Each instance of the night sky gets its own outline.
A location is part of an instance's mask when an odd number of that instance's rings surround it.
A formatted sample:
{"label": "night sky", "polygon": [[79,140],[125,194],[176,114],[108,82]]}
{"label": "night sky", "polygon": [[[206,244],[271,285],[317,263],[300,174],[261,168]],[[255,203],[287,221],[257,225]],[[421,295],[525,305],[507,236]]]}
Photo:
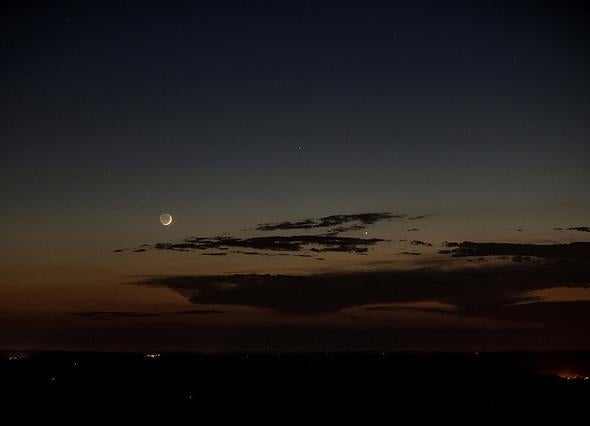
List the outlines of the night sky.
{"label": "night sky", "polygon": [[[16,2],[0,6],[0,83],[1,127],[0,184],[3,218],[0,251],[0,321],[0,348],[131,350],[433,350],[590,349],[587,330],[590,319],[590,52],[589,13],[578,1],[216,1],[180,2]],[[174,221],[165,227],[158,218],[166,212]]]}

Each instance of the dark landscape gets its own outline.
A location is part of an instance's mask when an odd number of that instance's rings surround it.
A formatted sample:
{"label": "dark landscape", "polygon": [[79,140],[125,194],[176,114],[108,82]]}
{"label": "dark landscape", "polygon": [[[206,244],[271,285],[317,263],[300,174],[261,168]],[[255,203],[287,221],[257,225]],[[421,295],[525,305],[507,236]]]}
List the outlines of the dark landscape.
{"label": "dark landscape", "polygon": [[388,352],[266,353],[203,354],[177,353],[16,352],[4,353],[0,365],[2,400],[30,400],[65,402],[131,401],[182,402],[208,405],[235,402],[273,401],[284,405],[320,403],[328,397],[342,402],[354,400],[359,403],[430,407],[474,409],[517,410],[581,410],[590,395],[590,353],[553,352],[539,353],[397,353]]}

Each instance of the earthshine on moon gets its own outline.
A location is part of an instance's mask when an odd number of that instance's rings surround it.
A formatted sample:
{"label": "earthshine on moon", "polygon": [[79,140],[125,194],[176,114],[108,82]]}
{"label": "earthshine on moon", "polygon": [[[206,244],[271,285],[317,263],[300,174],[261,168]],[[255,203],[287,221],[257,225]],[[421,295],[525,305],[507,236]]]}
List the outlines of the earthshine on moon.
{"label": "earthshine on moon", "polygon": [[167,226],[171,224],[173,219],[171,215],[167,213],[163,213],[165,214],[160,215],[160,223],[165,226]]}

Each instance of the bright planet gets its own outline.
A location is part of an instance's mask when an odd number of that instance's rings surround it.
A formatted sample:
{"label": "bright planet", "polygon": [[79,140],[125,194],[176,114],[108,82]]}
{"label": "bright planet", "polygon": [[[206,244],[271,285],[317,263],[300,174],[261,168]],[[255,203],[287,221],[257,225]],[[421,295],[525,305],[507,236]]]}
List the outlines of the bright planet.
{"label": "bright planet", "polygon": [[160,215],[160,223],[165,226],[167,226],[171,224],[173,219],[171,215],[167,213],[163,213],[165,214]]}

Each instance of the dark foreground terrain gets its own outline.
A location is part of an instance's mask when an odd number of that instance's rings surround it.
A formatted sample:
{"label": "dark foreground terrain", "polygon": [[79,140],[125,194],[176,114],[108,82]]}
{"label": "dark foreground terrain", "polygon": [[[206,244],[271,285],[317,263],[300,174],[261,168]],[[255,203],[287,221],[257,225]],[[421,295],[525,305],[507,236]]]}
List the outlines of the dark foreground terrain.
{"label": "dark foreground terrain", "polygon": [[89,402],[128,401],[154,402],[183,401],[211,406],[235,402],[255,404],[277,402],[283,405],[322,404],[341,404],[339,409],[345,409],[348,403],[381,405],[389,407],[443,407],[447,409],[500,411],[507,410],[577,410],[586,406],[590,393],[590,353],[385,353],[377,352],[355,353],[305,353],[225,354],[153,353],[24,352],[14,351],[1,353],[0,368],[2,401],[85,401]]}

